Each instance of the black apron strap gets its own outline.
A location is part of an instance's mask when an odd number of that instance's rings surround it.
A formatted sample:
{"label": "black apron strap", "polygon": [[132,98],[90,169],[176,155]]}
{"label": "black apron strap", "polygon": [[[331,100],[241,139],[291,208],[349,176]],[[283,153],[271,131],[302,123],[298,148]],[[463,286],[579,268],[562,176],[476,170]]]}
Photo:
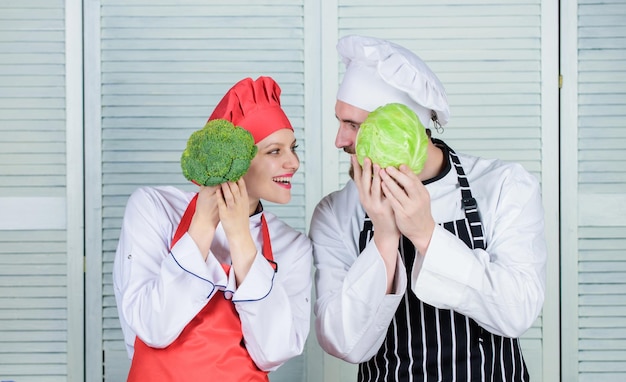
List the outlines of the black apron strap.
{"label": "black apron strap", "polygon": [[433,142],[438,146],[444,148],[444,152],[448,152],[451,161],[456,171],[461,193],[461,204],[470,227],[470,234],[472,238],[473,248],[485,249],[487,247],[483,233],[483,229],[477,203],[475,199],[472,195],[469,182],[458,157],[454,151],[442,141],[433,138]]}

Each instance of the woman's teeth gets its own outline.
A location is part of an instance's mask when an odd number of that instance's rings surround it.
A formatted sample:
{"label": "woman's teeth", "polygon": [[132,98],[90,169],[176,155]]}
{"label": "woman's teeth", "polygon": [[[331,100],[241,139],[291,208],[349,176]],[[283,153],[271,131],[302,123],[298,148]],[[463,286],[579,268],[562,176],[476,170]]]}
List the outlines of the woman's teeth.
{"label": "woman's teeth", "polygon": [[285,177],[279,177],[277,178],[273,178],[273,181],[276,182],[286,184],[290,184],[291,180],[291,178]]}

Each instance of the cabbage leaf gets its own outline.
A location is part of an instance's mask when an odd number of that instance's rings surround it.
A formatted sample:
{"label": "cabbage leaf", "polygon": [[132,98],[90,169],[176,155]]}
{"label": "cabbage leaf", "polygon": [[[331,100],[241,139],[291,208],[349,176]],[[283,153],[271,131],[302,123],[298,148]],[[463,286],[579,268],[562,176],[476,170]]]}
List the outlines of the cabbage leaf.
{"label": "cabbage leaf", "polygon": [[390,103],[373,110],[361,125],[356,138],[355,149],[358,162],[362,165],[365,157],[371,158],[372,163],[377,164],[382,168],[392,166],[396,168],[405,163],[415,174],[419,174],[423,169],[427,156],[428,137],[424,127],[414,111],[402,104],[396,103]]}

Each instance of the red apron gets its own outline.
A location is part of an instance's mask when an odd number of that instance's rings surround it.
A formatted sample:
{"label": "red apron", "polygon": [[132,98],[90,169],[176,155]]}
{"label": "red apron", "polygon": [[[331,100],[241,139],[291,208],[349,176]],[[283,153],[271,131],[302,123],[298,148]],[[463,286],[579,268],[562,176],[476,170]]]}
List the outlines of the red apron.
{"label": "red apron", "polygon": [[[176,340],[166,348],[160,349],[149,347],[136,336],[132,363],[128,378],[128,382],[171,381],[213,381],[228,382],[269,381],[267,372],[260,370],[256,365],[245,348],[240,319],[232,301],[224,297],[223,291],[218,291],[207,304],[187,325]],[[173,238],[171,248],[187,231],[196,208],[197,195],[190,201]],[[273,257],[267,224],[262,214],[263,248],[264,255],[273,265]],[[222,263],[224,270],[228,274],[230,266]]]}

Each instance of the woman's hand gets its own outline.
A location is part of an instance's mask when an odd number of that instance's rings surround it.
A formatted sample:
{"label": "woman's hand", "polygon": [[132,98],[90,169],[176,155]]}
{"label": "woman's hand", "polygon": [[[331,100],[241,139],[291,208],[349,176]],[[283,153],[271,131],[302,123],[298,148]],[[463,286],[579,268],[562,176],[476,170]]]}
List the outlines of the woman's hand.
{"label": "woman's hand", "polygon": [[219,217],[227,237],[234,237],[243,233],[249,233],[249,200],[244,180],[241,178],[236,182],[227,182],[218,186],[217,195]]}
{"label": "woman's hand", "polygon": [[244,179],[240,178],[237,182],[231,182],[223,183],[216,192],[218,204],[219,217],[229,243],[231,259],[235,274],[236,280],[238,286],[243,281],[254,261],[256,255],[257,249],[251,235],[249,225],[249,200]]}
{"label": "woman's hand", "polygon": [[215,230],[219,222],[218,207],[218,199],[217,192],[218,186],[211,187],[201,186],[196,204],[196,209],[189,227],[188,232],[198,247],[205,261],[208,256],[212,240],[214,236]]}

